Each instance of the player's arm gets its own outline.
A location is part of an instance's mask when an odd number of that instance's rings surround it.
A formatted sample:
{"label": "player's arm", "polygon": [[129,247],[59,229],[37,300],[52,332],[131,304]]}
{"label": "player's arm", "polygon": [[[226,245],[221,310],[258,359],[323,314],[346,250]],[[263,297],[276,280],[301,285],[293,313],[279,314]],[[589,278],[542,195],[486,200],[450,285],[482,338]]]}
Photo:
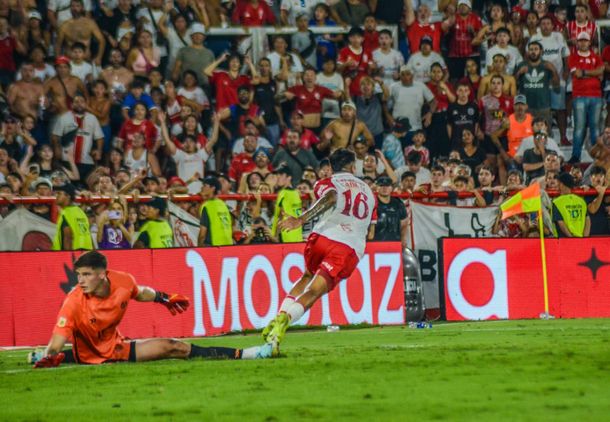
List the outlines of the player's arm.
{"label": "player's arm", "polygon": [[335,190],[328,190],[325,194],[316,201],[308,210],[298,217],[288,216],[278,224],[279,230],[292,230],[302,226],[305,223],[320,216],[335,206],[337,199],[337,195]]}
{"label": "player's arm", "polygon": [[137,286],[138,291],[135,300],[141,302],[154,302],[162,304],[164,306],[174,315],[181,313],[187,310],[189,305],[189,301],[188,297],[176,293],[168,294],[164,292],[155,290],[146,286]]}
{"label": "player's arm", "polygon": [[60,353],[64,346],[67,341],[67,338],[59,334],[53,334],[45,351],[44,356],[54,355]]}

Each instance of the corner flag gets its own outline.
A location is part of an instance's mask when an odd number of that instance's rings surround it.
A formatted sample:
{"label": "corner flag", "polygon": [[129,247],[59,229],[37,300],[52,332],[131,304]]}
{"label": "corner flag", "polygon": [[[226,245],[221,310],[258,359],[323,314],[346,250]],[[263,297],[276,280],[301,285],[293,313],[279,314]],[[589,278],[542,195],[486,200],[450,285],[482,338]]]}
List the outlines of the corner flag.
{"label": "corner flag", "polygon": [[534,212],[541,210],[541,205],[540,186],[537,182],[520,191],[500,205],[502,212],[502,219],[505,219],[517,214]]}

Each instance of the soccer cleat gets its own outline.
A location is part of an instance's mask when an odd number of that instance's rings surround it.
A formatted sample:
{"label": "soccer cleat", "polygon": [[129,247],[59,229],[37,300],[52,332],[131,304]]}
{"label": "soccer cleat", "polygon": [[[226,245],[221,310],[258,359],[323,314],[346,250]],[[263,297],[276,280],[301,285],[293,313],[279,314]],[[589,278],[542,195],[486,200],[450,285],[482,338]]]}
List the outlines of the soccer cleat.
{"label": "soccer cleat", "polygon": [[38,362],[39,360],[43,358],[43,350],[41,349],[37,349],[33,351],[28,353],[27,358],[27,362],[30,364],[34,364]]}
{"label": "soccer cleat", "polygon": [[269,343],[269,341],[268,336],[275,326],[276,320],[277,320],[277,316],[269,322],[267,326],[263,329],[261,334],[264,342]]}
{"label": "soccer cleat", "polygon": [[286,313],[282,313],[276,317],[274,326],[267,337],[267,343],[271,344],[273,348],[273,355],[275,356],[279,355],[279,345],[282,341],[285,334],[290,324],[290,316]]}

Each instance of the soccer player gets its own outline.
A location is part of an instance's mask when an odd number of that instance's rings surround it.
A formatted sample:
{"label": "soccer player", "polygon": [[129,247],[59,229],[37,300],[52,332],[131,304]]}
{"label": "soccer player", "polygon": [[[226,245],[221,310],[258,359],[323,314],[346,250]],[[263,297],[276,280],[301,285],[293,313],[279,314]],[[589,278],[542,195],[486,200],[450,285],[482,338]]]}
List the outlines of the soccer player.
{"label": "soccer player", "polygon": [[330,159],[333,175],[317,182],[314,189],[315,194],[318,199],[306,212],[299,216],[287,216],[279,225],[280,229],[291,230],[300,227],[307,222],[324,215],[314,227],[305,247],[305,257],[306,271],[284,299],[277,315],[262,332],[265,342],[272,345],[274,355],[279,354],[279,346],[291,322],[296,322],[323,295],[333,290],[338,283],[352,274],[364,252],[366,238],[370,224],[376,224],[376,200],[374,194],[366,183],[353,175],[355,167],[355,154],[347,149],[339,149],[331,154]]}
{"label": "soccer player", "polygon": [[[217,347],[202,347],[172,339],[153,339],[137,341],[126,341],[117,329],[126,311],[130,299],[142,302],[157,302],[166,307],[173,315],[184,312],[189,306],[188,298],[179,294],[169,294],[147,287],[137,285],[131,274],[107,269],[107,261],[104,255],[96,251],[90,251],[80,256],[73,265],[78,277],[78,284],[67,296],[59,312],[58,319],[48,346],[44,352],[35,352],[30,358],[30,362],[35,364],[35,368],[59,366],[63,362],[71,363],[94,364],[123,361],[135,362],[175,358],[186,359],[197,357],[211,358],[250,359],[270,357],[272,348],[268,345],[243,349]],[[62,351],[65,344],[69,339],[73,339],[73,349]]]}

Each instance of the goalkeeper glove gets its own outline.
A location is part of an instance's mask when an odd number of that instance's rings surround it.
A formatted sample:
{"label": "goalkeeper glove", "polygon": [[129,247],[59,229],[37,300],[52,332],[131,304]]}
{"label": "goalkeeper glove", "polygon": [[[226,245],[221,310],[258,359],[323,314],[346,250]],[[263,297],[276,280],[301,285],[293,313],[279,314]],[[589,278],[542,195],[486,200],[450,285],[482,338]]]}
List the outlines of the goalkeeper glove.
{"label": "goalkeeper glove", "polygon": [[54,355],[49,355],[39,360],[35,363],[34,368],[45,368],[58,367],[63,361],[66,355],[62,352]]}
{"label": "goalkeeper glove", "polygon": [[155,297],[154,301],[163,305],[170,311],[172,315],[176,315],[177,313],[181,313],[186,311],[189,305],[189,301],[188,297],[178,294],[173,294],[169,295],[163,292],[157,291]]}

